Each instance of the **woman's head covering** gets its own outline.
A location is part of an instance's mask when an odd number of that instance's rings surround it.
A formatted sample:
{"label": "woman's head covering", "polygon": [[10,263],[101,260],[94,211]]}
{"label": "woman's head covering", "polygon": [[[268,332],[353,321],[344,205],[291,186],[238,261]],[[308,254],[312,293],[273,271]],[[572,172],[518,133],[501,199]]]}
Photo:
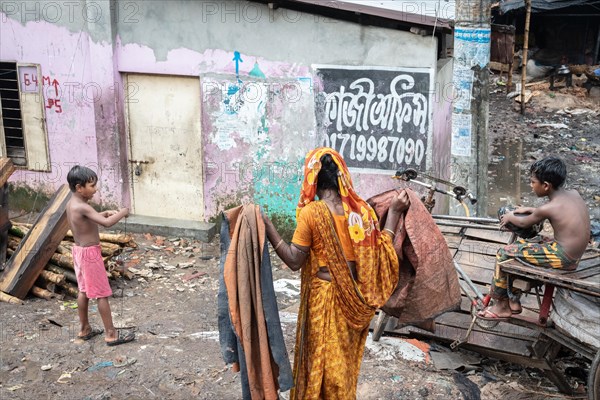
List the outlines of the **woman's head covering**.
{"label": "woman's head covering", "polygon": [[321,147],[313,150],[308,153],[305,160],[303,182],[296,214],[298,216],[302,208],[314,200],[316,195],[318,174],[321,169],[321,159],[324,155],[329,154],[339,169],[338,178],[339,193],[343,204],[345,215],[348,221],[350,235],[354,245],[372,246],[376,246],[380,234],[377,216],[372,208],[361,198],[356,193],[353,188],[352,180],[345,162],[339,153],[331,148],[325,147]]}

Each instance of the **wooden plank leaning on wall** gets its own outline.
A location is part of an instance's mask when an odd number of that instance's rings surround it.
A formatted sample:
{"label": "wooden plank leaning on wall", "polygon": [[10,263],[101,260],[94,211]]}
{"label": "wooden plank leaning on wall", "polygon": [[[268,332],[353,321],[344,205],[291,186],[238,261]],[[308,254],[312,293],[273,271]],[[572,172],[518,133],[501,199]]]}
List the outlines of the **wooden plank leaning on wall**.
{"label": "wooden plank leaning on wall", "polygon": [[68,222],[66,216],[66,205],[71,195],[68,185],[62,185],[53,196],[48,204],[40,214],[31,229],[23,239],[16,250],[7,263],[5,269],[0,276],[0,290],[23,300],[50,259],[68,230]]}

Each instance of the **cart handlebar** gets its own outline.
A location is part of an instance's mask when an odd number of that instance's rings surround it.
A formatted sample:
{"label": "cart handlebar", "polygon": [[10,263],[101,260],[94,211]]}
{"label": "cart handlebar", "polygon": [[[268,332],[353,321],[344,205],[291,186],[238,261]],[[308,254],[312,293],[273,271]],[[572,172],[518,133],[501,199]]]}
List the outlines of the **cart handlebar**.
{"label": "cart handlebar", "polygon": [[415,169],[408,168],[410,169],[399,169],[392,178],[411,182],[427,188],[430,190],[453,197],[461,203],[466,199],[473,205],[477,203],[477,199],[472,193],[462,186],[424,174],[424,176],[435,181],[452,187],[452,191],[444,190],[439,188],[433,184],[430,184],[416,180],[418,173]]}

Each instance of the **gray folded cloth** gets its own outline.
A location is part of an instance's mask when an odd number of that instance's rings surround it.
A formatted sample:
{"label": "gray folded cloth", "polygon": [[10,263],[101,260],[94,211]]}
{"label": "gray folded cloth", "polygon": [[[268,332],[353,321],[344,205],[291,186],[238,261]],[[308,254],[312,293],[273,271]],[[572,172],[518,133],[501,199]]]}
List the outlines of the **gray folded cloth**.
{"label": "gray folded cloth", "polygon": [[[526,228],[520,228],[516,226],[511,223],[505,224],[504,228],[514,233],[520,237],[524,239],[529,239],[537,236],[542,229],[543,225],[543,221]],[[516,209],[516,207],[512,206],[501,207],[498,211],[498,217],[500,220],[503,215]],[[523,216],[528,214],[519,214],[515,213],[514,216]]]}

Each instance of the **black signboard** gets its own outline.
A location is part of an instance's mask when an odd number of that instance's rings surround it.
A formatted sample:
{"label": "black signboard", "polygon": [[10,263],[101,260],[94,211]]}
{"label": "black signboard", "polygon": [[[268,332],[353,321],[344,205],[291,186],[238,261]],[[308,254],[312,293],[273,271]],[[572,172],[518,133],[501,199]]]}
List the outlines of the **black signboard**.
{"label": "black signboard", "polygon": [[333,148],[341,154],[350,168],[374,172],[391,171],[407,167],[425,170],[431,127],[431,96],[433,91],[432,70],[427,68],[401,68],[387,69],[383,68],[320,66],[317,70],[317,81],[316,108],[317,125],[320,136],[321,145]]}

